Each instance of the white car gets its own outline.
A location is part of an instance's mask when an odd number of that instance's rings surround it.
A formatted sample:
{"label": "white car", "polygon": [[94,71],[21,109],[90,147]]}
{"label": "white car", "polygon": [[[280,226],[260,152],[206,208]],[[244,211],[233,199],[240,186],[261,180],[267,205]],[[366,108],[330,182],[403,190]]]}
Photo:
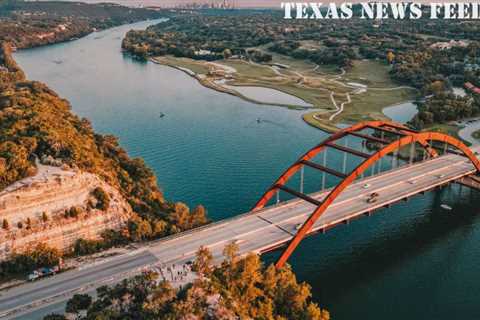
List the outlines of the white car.
{"label": "white car", "polygon": [[445,174],[441,174],[437,176],[439,179],[446,177],[445,176]]}
{"label": "white car", "polygon": [[295,230],[299,230],[301,228],[303,224],[301,223],[299,223],[295,225]]}
{"label": "white car", "polygon": [[370,188],[371,185],[367,183],[368,184],[364,184],[363,187],[363,189],[366,189]]}
{"label": "white car", "polygon": [[416,184],[416,180],[409,180],[408,183],[413,185]]}

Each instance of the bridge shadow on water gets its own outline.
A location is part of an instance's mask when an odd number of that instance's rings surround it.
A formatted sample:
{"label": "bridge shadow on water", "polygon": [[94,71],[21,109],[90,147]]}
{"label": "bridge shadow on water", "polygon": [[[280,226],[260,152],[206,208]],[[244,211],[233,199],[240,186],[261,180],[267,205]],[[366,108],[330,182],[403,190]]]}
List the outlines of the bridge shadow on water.
{"label": "bridge shadow on water", "polygon": [[[455,185],[414,198],[408,202],[396,204],[392,208],[379,210],[371,217],[358,220],[331,230],[324,235],[316,235],[304,240],[289,260],[299,280],[311,283],[314,300],[332,312],[333,319],[351,319],[359,316],[363,319],[402,319],[409,314],[429,318],[446,319],[449,315],[437,316],[445,311],[451,312],[456,306],[441,305],[446,290],[444,281],[449,283],[453,274],[458,274],[461,261],[465,260],[465,247],[471,247],[472,237],[480,239],[480,235],[472,235],[475,223],[479,223],[479,213],[480,193]],[[273,262],[279,256],[280,250],[264,255],[264,261],[268,263]],[[452,211],[441,208],[442,203],[453,207]],[[480,291],[480,283],[474,283],[473,290]],[[458,285],[464,279],[453,279],[453,285]],[[464,314],[468,314],[469,305],[464,306]],[[369,304],[361,306],[356,300],[360,300]],[[386,294],[392,297],[385,299]]]}

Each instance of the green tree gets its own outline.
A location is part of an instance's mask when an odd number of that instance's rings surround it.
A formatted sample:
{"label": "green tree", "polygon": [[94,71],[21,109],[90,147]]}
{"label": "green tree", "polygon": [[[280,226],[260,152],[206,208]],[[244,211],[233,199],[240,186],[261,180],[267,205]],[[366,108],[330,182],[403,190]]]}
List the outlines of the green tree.
{"label": "green tree", "polygon": [[152,237],[153,233],[152,227],[149,221],[141,218],[137,218],[130,220],[128,224],[129,233],[131,237],[134,241],[140,241],[145,240],[151,237]]}
{"label": "green tree", "polygon": [[66,307],[66,312],[71,313],[77,313],[82,310],[85,310],[89,308],[92,302],[92,298],[87,294],[76,294],[69,300],[68,301]]}
{"label": "green tree", "polygon": [[109,195],[105,192],[103,188],[100,187],[96,187],[92,192],[92,194],[95,198],[97,201],[96,208],[102,210],[107,210],[109,206],[110,200],[110,199]]}

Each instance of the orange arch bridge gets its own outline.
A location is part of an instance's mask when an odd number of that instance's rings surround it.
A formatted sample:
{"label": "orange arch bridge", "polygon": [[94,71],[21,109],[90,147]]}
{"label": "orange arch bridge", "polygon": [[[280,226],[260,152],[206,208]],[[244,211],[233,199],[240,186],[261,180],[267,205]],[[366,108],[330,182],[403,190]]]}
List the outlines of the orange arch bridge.
{"label": "orange arch bridge", "polygon": [[[423,148],[425,157],[437,157],[440,150],[465,156],[470,160],[478,172],[480,172],[480,162],[471,150],[460,141],[450,136],[436,132],[418,132],[400,124],[384,121],[372,121],[359,123],[348,128],[342,129],[308,151],[287,169],[264,194],[252,209],[252,214],[266,205],[276,193],[278,202],[279,191],[283,191],[297,197],[314,204],[316,207],[294,236],[288,243],[286,248],[281,255],[276,264],[278,268],[282,267],[302,240],[309,232],[314,224],[339,195],[357,178],[363,176],[364,172],[382,158],[390,154],[397,156],[400,148],[410,145],[410,155],[409,162],[412,163],[417,143]],[[322,201],[314,199],[303,193],[303,170],[305,166],[322,171],[324,180],[327,173],[341,178],[340,182],[334,187]],[[345,155],[349,154],[363,159],[357,167],[348,173],[335,170],[326,166],[325,161],[323,165],[310,161],[319,153],[329,148],[339,150]],[[376,152],[371,154],[338,144],[339,140],[348,136],[352,136],[362,139],[364,147],[366,142],[375,143],[378,147]],[[300,170],[301,172],[301,181],[300,192],[285,186],[289,179]],[[374,134],[365,133],[365,131],[374,132]],[[344,156],[344,172],[345,170],[345,158]]]}

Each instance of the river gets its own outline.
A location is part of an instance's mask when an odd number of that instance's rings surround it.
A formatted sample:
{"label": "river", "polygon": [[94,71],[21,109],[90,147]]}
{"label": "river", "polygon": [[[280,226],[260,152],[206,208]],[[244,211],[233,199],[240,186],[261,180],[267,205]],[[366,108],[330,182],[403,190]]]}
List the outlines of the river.
{"label": "river", "polygon": [[[90,119],[96,131],[118,135],[122,146],[132,155],[142,157],[155,172],[167,198],[193,205],[201,203],[206,206],[212,219],[217,220],[247,211],[281,172],[302,153],[325,137],[324,133],[305,124],[301,119],[301,112],[273,106],[260,106],[205,88],[183,72],[165,66],[136,62],[121,54],[120,43],[125,32],[132,28],[142,29],[154,22],[142,22],[100,32],[72,42],[17,52],[14,56],[30,78],[44,82],[71,102],[75,113]],[[291,258],[291,263],[299,279],[311,283],[314,299],[332,312],[332,319],[394,319],[479,319],[480,278],[478,274],[480,262],[480,219],[474,214],[478,211],[479,195],[457,187],[451,187],[395,206],[378,214],[305,240]],[[321,183],[307,177],[306,191],[313,191]],[[453,211],[444,211],[439,207],[444,202],[453,207]],[[263,256],[265,262],[271,262],[278,253]]]}

